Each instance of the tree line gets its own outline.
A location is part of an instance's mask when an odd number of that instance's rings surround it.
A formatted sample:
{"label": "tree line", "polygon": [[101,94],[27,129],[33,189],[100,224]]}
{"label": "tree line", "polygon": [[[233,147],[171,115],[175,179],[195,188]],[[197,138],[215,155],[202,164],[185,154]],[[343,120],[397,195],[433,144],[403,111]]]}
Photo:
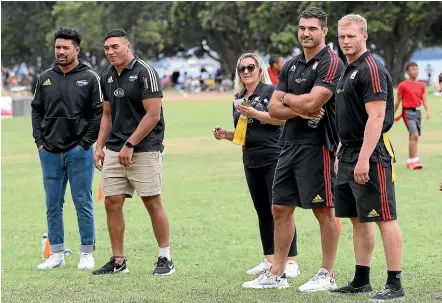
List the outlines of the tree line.
{"label": "tree line", "polygon": [[185,52],[190,49],[196,49],[196,55],[208,54],[208,48],[214,50],[218,55],[215,59],[219,61],[224,70],[232,71],[241,52],[255,50],[265,53],[276,53],[286,56],[291,54],[294,47],[299,46],[297,39],[298,14],[309,6],[319,6],[327,12],[329,32],[326,41],[337,45],[337,21],[347,13],[359,13],[368,20],[369,39],[368,45],[371,50],[384,58],[386,66],[392,75],[394,83],[398,83],[403,78],[403,66],[418,48],[442,44],[442,2],[436,2],[284,2],[214,2],[210,1],[190,2],[61,2],[1,2],[2,65],[24,62],[36,65],[37,58],[41,56],[41,65],[45,67],[53,62],[53,34],[59,26],[73,27],[83,32],[82,53],[96,56],[98,64],[104,60],[103,38],[106,31],[113,28],[124,28],[128,33],[136,54],[142,58],[152,60]]}

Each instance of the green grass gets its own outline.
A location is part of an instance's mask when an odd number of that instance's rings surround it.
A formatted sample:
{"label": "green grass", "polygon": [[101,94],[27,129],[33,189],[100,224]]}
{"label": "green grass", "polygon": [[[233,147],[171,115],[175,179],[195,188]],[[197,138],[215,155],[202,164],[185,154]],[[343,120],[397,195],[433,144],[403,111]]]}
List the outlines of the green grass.
{"label": "green grass", "polygon": [[[302,273],[300,277],[290,281],[291,287],[286,290],[243,290],[240,284],[251,278],[244,273],[262,259],[256,216],[248,192],[241,161],[241,148],[225,141],[220,142],[213,139],[211,131],[216,124],[232,127],[230,96],[224,101],[193,101],[165,102],[166,129],[163,201],[169,218],[172,252],[177,268],[176,274],[166,278],[152,277],[151,272],[158,252],[149,218],[139,198],[127,200],[124,210],[126,221],[125,247],[129,262],[130,274],[110,277],[92,277],[89,272],[81,272],[76,269],[78,261],[79,239],[75,213],[69,191],[66,196],[65,213],[65,243],[73,252],[65,268],[48,271],[36,271],[35,266],[40,263],[40,242],[42,233],[46,231],[44,196],[40,165],[31,133],[30,118],[16,118],[2,121],[2,302],[221,302],[365,302],[368,296],[339,298],[322,293],[308,295],[296,293],[296,287],[308,280],[320,265],[321,253],[318,225],[311,212],[297,209],[296,216],[299,233],[299,259]],[[421,171],[406,171],[405,166],[408,136],[403,122],[396,123],[391,132],[391,137],[397,156],[396,170],[398,177],[396,185],[399,220],[404,236],[403,281],[410,302],[437,302],[436,297],[442,292],[440,271],[442,239],[441,235],[442,193],[437,190],[441,179],[442,147],[441,120],[442,98],[429,97],[433,118],[423,123],[423,135],[420,144],[420,155],[425,168]],[[345,234],[341,237],[336,264],[337,284],[342,285],[352,278],[354,268],[351,225],[344,219]],[[95,202],[97,240],[96,263],[99,267],[107,261],[111,254],[103,202]],[[377,244],[373,255],[372,284],[377,290],[385,283],[386,269],[380,237],[377,231]],[[97,189],[100,175],[96,170],[93,189]]]}

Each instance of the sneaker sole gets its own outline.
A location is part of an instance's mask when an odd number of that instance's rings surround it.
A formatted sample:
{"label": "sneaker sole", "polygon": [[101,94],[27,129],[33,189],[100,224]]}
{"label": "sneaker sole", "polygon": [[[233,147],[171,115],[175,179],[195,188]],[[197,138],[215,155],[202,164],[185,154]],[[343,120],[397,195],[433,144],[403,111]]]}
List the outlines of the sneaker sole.
{"label": "sneaker sole", "polygon": [[94,276],[108,276],[121,274],[125,274],[129,273],[129,269],[127,268],[121,271],[116,272],[112,272],[100,274],[96,274],[90,273]]}
{"label": "sneaker sole", "polygon": [[290,287],[290,285],[286,285],[275,287],[274,287],[270,285],[251,286],[246,286],[242,285],[243,288],[248,289],[285,289]]}
{"label": "sneaker sole", "polygon": [[83,266],[80,267],[80,266],[77,267],[79,271],[80,270],[93,270],[95,267],[95,265],[91,266],[93,267]]}
{"label": "sneaker sole", "polygon": [[48,270],[58,268],[63,267],[66,265],[62,263],[59,264],[59,265],[52,267],[42,268],[38,268],[37,266],[37,270]]}
{"label": "sneaker sole", "polygon": [[345,293],[333,292],[329,292],[330,295],[335,296],[352,296],[365,295],[369,295],[373,294],[373,291],[370,291],[366,292],[362,292],[350,293],[352,292]]}
{"label": "sneaker sole", "polygon": [[315,289],[303,290],[297,289],[298,292],[307,293],[317,292],[322,291],[328,291],[339,288],[337,286],[335,287],[323,288],[319,289]]}
{"label": "sneaker sole", "polygon": [[176,270],[174,267],[172,270],[167,273],[163,274],[153,273],[154,276],[168,276],[173,274]]}
{"label": "sneaker sole", "polygon": [[402,297],[391,299],[386,300],[376,299],[369,299],[369,301],[370,303],[383,302],[389,302],[402,301],[406,299],[405,295],[404,297]]}

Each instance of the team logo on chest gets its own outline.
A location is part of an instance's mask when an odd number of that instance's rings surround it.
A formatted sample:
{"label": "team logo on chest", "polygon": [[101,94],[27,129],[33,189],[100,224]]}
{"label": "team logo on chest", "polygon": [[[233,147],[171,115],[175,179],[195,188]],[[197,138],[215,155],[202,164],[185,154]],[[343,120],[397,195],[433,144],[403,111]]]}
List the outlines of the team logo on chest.
{"label": "team logo on chest", "polygon": [[319,63],[319,61],[316,61],[313,66],[312,69],[312,70],[316,70],[317,67]]}
{"label": "team logo on chest", "polygon": [[138,75],[136,74],[134,75],[129,76],[129,81],[133,82],[134,81],[138,79]]}
{"label": "team logo on chest", "polygon": [[290,69],[290,71],[294,72],[296,69],[296,65],[293,65]]}
{"label": "team logo on chest", "polygon": [[113,80],[112,76],[110,76],[107,81],[107,83],[112,83],[113,81]]}
{"label": "team logo on chest", "polygon": [[88,81],[86,80],[78,80],[77,82],[76,80],[76,85],[80,87],[85,86],[89,85],[88,84]]}
{"label": "team logo on chest", "polygon": [[118,88],[114,91],[114,95],[118,97],[123,97],[124,95],[124,90],[122,88]]}
{"label": "team logo on chest", "polygon": [[357,69],[356,71],[354,71],[350,77],[350,79],[354,79],[358,71]]}

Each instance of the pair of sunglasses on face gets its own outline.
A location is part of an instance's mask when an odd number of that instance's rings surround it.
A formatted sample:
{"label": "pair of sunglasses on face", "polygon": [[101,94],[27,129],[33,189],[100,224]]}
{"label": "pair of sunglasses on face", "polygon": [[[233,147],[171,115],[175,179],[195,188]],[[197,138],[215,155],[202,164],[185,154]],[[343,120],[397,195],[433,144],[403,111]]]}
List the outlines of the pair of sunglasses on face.
{"label": "pair of sunglasses on face", "polygon": [[255,69],[256,68],[255,64],[250,64],[246,66],[241,65],[237,66],[237,69],[240,74],[244,73],[246,69],[247,69],[249,73],[252,73]]}

